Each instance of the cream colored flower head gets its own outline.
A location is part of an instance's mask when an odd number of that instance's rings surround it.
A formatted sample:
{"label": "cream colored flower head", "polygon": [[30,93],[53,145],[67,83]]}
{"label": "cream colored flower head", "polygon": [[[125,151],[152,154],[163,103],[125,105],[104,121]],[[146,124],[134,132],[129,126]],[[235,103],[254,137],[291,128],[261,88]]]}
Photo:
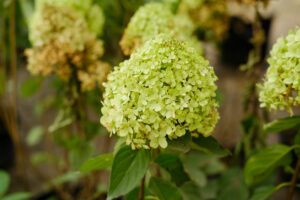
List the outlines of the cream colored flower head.
{"label": "cream colored flower head", "polygon": [[219,118],[217,109],[218,105],[215,99],[215,92],[217,88],[215,84],[217,78],[212,67],[208,65],[210,63],[197,53],[193,47],[186,43],[176,39],[169,35],[161,34],[148,42],[131,55],[130,59],[120,64],[108,77],[108,82],[104,84],[106,90],[103,103],[101,123],[113,134],[126,138],[126,143],[134,148],[167,148],[167,139],[175,139],[189,133],[203,134],[204,136],[208,136],[212,133]]}
{"label": "cream colored flower head", "polygon": [[[81,13],[70,7],[65,7],[53,5],[56,0],[48,1],[52,4],[46,4],[38,5],[34,16],[39,18],[34,18],[30,25],[30,34],[33,46],[31,49],[27,49],[25,53],[28,59],[27,69],[34,75],[39,74],[46,76],[55,73],[63,80],[68,81],[73,78],[77,78],[81,84],[81,90],[85,91],[94,89],[98,86],[102,87],[102,82],[106,80],[106,75],[110,72],[111,68],[108,64],[100,61],[100,59],[104,52],[103,45],[103,41],[98,39],[95,33],[89,30],[89,25],[86,18],[82,17]],[[59,0],[59,5],[63,4]],[[91,13],[93,9],[91,8]]]}
{"label": "cream colored flower head", "polygon": [[202,54],[202,48],[201,44],[193,34],[195,27],[188,15],[174,15],[169,8],[169,7],[161,3],[149,3],[141,7],[140,7],[130,20],[128,25],[120,42],[120,45],[125,55],[129,55],[137,49],[145,44],[149,40],[159,34],[171,34],[178,39],[183,40],[190,43],[195,47],[199,54]]}
{"label": "cream colored flower head", "polygon": [[300,106],[300,29],[299,27],[294,30],[289,32],[289,33],[285,38],[281,37],[277,41],[274,45],[271,51],[271,56],[268,60],[269,65],[270,65],[267,71],[263,85],[259,85],[260,91],[259,95],[259,99],[261,103],[261,107],[266,107],[272,110],[277,110],[278,108],[281,110],[286,110],[292,113],[292,106]]}
{"label": "cream colored flower head", "polygon": [[[102,34],[105,18],[102,9],[97,4],[92,4],[92,0],[35,0],[35,11],[32,18],[29,23],[29,37],[32,44],[35,45],[40,44],[42,41],[40,30],[37,29],[37,27],[40,27],[40,23],[42,23],[41,18],[43,18],[44,7],[48,5],[60,8],[64,10],[72,10],[71,12],[75,13],[81,17],[83,21],[87,24],[89,31],[98,35]],[[57,21],[58,24],[63,24],[64,22]],[[66,27],[69,25],[65,23]],[[48,26],[45,23],[44,26]]]}

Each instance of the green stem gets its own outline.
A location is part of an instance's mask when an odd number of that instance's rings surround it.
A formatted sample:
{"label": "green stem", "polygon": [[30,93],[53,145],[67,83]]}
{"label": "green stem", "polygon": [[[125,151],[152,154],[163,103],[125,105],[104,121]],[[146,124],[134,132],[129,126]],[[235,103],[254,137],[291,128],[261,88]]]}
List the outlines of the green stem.
{"label": "green stem", "polygon": [[296,184],[300,170],[300,156],[297,162],[296,167],[296,168],[291,181],[291,185],[288,192],[287,200],[292,200],[294,191],[295,189]]}
{"label": "green stem", "polygon": [[144,200],[144,193],[145,179],[145,175],[141,180],[140,185],[139,196],[138,200]]}
{"label": "green stem", "polygon": [[25,156],[23,154],[24,150],[22,147],[19,135],[18,121],[16,120],[18,119],[17,114],[17,57],[16,34],[16,0],[11,0],[10,11],[9,27],[10,49],[10,79],[12,83],[11,93],[9,101],[11,102],[11,106],[12,110],[8,115],[9,115],[10,123],[10,130],[16,152],[16,154],[17,170],[26,189],[27,187],[28,189],[28,184],[25,177],[25,173],[23,165]]}

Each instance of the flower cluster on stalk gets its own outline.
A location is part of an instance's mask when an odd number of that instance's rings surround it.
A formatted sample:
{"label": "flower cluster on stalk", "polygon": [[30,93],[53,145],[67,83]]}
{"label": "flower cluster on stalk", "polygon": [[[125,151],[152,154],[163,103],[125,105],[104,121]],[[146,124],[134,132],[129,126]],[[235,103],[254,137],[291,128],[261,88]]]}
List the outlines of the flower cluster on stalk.
{"label": "flower cluster on stalk", "polygon": [[212,132],[219,118],[217,109],[218,105],[215,99],[216,89],[215,81],[217,80],[213,69],[209,64],[189,43],[178,40],[171,35],[167,34],[161,34],[147,42],[131,55],[130,59],[123,62],[108,76],[108,82],[104,84],[105,90],[101,122],[111,133],[126,138],[126,143],[133,148],[167,148],[167,139],[171,140],[188,134],[202,134],[208,137]]}
{"label": "flower cluster on stalk", "polygon": [[100,7],[91,4],[91,1],[83,1],[73,0],[69,1],[51,0],[43,1],[37,0],[35,12],[30,22],[29,29],[30,39],[33,47],[25,51],[28,61],[27,69],[33,74],[40,74],[46,76],[52,73],[57,74],[62,80],[69,81],[72,77],[76,76],[80,82],[81,88],[84,91],[95,89],[97,85],[102,86],[102,82],[106,80],[106,76],[111,70],[110,65],[100,60],[104,52],[103,46],[103,42],[96,37],[102,32],[102,27],[104,19]]}
{"label": "flower cluster on stalk", "polygon": [[277,40],[272,49],[270,58],[268,59],[269,67],[266,74],[264,83],[259,85],[260,90],[259,97],[260,102],[262,107],[266,107],[271,110],[284,109],[292,113],[292,106],[300,106],[300,28],[296,28],[295,30],[290,31],[286,38],[282,37]]}
{"label": "flower cluster on stalk", "polygon": [[188,15],[182,14],[178,15],[174,15],[171,11],[169,7],[161,3],[149,3],[141,7],[140,7],[130,20],[128,25],[120,42],[120,45],[125,55],[130,55],[134,51],[140,47],[146,42],[154,37],[159,34],[171,34],[178,39],[183,40],[190,43],[197,50],[199,54],[202,54],[202,48],[201,44],[193,34],[196,28],[191,20]]}

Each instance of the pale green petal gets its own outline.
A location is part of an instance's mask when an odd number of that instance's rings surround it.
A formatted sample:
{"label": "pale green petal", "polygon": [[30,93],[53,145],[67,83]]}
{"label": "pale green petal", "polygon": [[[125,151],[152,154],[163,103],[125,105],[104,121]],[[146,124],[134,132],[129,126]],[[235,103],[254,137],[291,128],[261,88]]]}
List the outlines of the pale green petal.
{"label": "pale green petal", "polygon": [[207,136],[211,134],[219,118],[215,96],[216,87],[215,82],[217,79],[213,69],[205,59],[197,53],[191,45],[176,39],[172,35],[164,34],[160,34],[147,42],[134,53],[133,53],[130,58],[114,68],[116,70],[109,75],[108,81],[105,85],[105,92],[102,113],[101,123],[110,130],[113,134],[117,133],[120,137],[125,137],[130,145],[134,144],[134,148],[167,148],[167,139],[175,139],[183,136],[189,131]]}

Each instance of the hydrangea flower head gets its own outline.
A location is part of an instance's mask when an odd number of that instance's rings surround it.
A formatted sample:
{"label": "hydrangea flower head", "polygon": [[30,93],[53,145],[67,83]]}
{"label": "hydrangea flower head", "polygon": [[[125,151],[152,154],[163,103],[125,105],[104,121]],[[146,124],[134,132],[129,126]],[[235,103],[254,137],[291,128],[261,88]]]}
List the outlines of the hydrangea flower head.
{"label": "hydrangea flower head", "polygon": [[48,4],[44,4],[42,11],[36,11],[32,22],[29,26],[29,32],[33,46],[42,46],[50,42],[54,41],[58,41],[64,43],[70,44],[72,50],[79,50],[83,49],[86,38],[90,35],[86,21],[77,12],[72,9],[59,7]]}
{"label": "hydrangea flower head", "polygon": [[284,109],[292,113],[292,106],[300,106],[300,28],[296,28],[295,30],[289,32],[288,36],[284,38],[283,37],[279,38],[272,48],[271,53],[271,57],[268,59],[269,67],[266,74],[265,81],[263,85],[259,85],[260,90],[259,97],[260,102],[262,107],[266,107],[272,110],[277,110],[277,108]]}
{"label": "hydrangea flower head", "polygon": [[92,0],[36,0],[35,3],[35,11],[32,18],[29,23],[29,37],[32,44],[37,44],[40,40],[40,39],[37,34],[38,30],[36,27],[38,27],[41,22],[41,19],[43,15],[43,11],[45,6],[49,5],[57,7],[68,10],[73,10],[73,13],[77,13],[83,20],[85,20],[88,25],[89,30],[97,35],[101,34],[103,30],[104,20],[104,15],[102,10],[98,5],[92,4]]}
{"label": "hydrangea flower head", "polygon": [[90,31],[98,35],[101,35],[103,31],[103,27],[105,22],[105,17],[103,11],[100,6],[96,5],[92,5],[86,17],[86,18],[88,25]]}
{"label": "hydrangea flower head", "polygon": [[216,87],[215,82],[217,79],[211,66],[209,66],[209,62],[197,53],[189,44],[173,38],[172,35],[160,34],[148,42],[131,55],[130,59],[120,64],[108,77],[108,82],[104,84],[106,90],[104,97],[101,122],[111,133],[126,138],[126,143],[133,148],[167,148],[167,138],[171,140],[183,136],[188,133],[202,134],[208,137],[212,132],[219,118],[215,96]]}
{"label": "hydrangea flower head", "polygon": [[195,25],[189,16],[185,14],[178,14],[174,16],[173,19],[176,23],[176,28],[174,28],[173,32],[176,37],[180,40],[187,42],[194,47],[195,50],[201,55],[203,55],[203,50],[201,42],[198,39],[194,34],[196,27]]}
{"label": "hydrangea flower head", "polygon": [[82,16],[86,15],[92,5],[92,0],[36,0],[35,2],[35,6],[36,10],[42,10],[44,5],[46,4],[61,7],[68,7],[73,9],[77,11],[82,14]]}
{"label": "hydrangea flower head", "polygon": [[[180,16],[176,17],[167,6],[161,3],[149,3],[144,6],[140,7],[131,19],[129,23],[121,40],[120,44],[125,55],[129,55],[135,50],[142,46],[147,41],[159,34],[171,34],[179,39],[186,39],[187,41],[199,46],[197,49],[201,55],[202,51],[201,44],[197,41],[196,37],[192,35],[195,29],[192,21],[186,16]],[[188,38],[192,38],[191,40]]]}
{"label": "hydrangea flower head", "polygon": [[97,38],[95,33],[89,31],[87,21],[77,12],[73,9],[45,4],[40,12],[40,16],[30,28],[30,34],[34,39],[33,48],[25,50],[28,60],[27,69],[33,74],[41,74],[45,76],[55,72],[62,80],[69,81],[75,75],[81,83],[81,89],[84,91],[94,89],[97,85],[102,86],[102,82],[106,80],[105,78],[111,68],[108,64],[99,61],[104,52],[103,46],[103,42]]}

